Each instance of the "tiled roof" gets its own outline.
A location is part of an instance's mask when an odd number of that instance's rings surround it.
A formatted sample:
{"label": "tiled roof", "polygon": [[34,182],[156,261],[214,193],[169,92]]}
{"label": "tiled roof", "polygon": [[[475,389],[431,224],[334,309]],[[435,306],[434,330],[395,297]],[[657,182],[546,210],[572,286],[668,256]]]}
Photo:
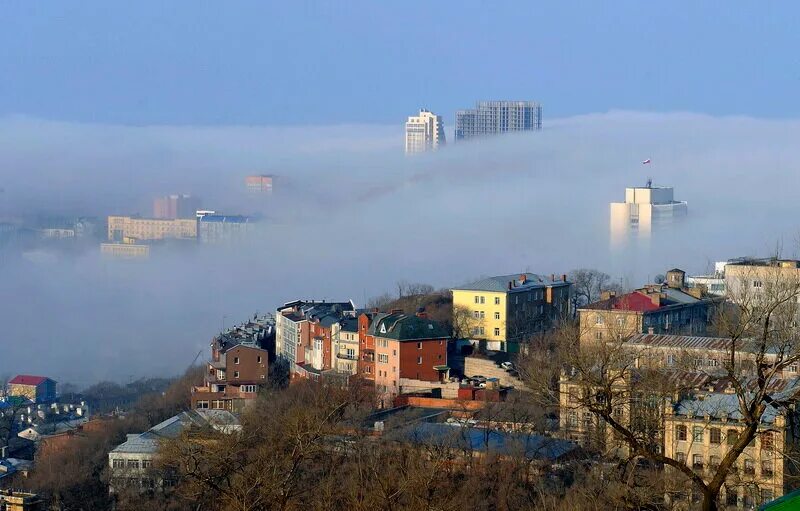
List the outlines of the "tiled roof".
{"label": "tiled roof", "polygon": [[50,378],[40,376],[26,375],[18,375],[8,382],[10,384],[26,385],[30,385],[37,386],[46,381]]}
{"label": "tiled roof", "polygon": [[[455,290],[468,290],[492,292],[519,292],[541,287],[565,285],[569,283],[559,280],[553,281],[543,276],[531,273],[514,274],[499,276],[485,278],[465,285],[452,288]],[[523,283],[520,277],[525,275],[525,282]],[[513,284],[509,290],[509,282]]]}
{"label": "tiled roof", "polygon": [[602,310],[617,310],[643,312],[652,311],[658,308],[649,297],[637,292],[632,292],[619,296],[615,296],[586,305],[583,309]]}

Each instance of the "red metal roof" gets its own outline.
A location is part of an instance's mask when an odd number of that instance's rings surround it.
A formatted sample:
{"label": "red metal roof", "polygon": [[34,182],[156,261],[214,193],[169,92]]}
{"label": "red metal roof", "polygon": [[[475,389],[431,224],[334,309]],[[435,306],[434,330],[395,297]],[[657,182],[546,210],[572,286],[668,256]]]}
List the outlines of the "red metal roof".
{"label": "red metal roof", "polygon": [[50,378],[40,376],[26,375],[18,375],[8,382],[9,384],[28,385],[37,386],[44,382]]}
{"label": "red metal roof", "polygon": [[616,296],[587,305],[585,309],[612,310],[620,310],[642,312],[652,311],[660,308],[652,302],[651,298],[639,292],[632,292],[620,296]]}

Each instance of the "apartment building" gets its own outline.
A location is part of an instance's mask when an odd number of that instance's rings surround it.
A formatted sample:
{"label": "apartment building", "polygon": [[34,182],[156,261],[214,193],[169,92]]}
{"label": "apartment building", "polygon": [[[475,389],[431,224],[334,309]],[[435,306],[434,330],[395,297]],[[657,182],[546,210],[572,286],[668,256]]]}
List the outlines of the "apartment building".
{"label": "apartment building", "polygon": [[[664,451],[665,455],[686,463],[709,480],[730,446],[734,445],[744,430],[738,399],[732,388],[711,388],[706,391],[701,390],[666,406],[664,420]],[[725,509],[750,509],[779,497],[793,488],[796,483],[797,471],[790,453],[797,448],[798,440],[790,424],[795,424],[798,418],[796,412],[790,417],[772,407],[767,407],[755,438],[740,456],[735,467],[727,479],[721,494],[721,503]],[[774,391],[776,395],[796,396],[799,389],[796,379],[778,381]],[[692,499],[691,491],[679,498]]]}
{"label": "apartment building", "polygon": [[374,319],[379,315],[379,310],[375,309],[371,311],[365,311],[358,315],[359,356],[358,367],[358,375],[368,381],[374,382],[376,373],[375,346],[376,348],[375,335],[370,333],[370,328]]}
{"label": "apartment building", "polygon": [[256,219],[251,217],[239,215],[226,215],[213,213],[209,214],[205,212],[197,212],[197,234],[199,242],[212,244],[241,242],[247,240],[252,235],[255,230],[257,223]]}
{"label": "apartment building", "polygon": [[800,288],[800,260],[771,258],[756,259],[752,258],[742,258],[726,262],[724,276],[728,297],[733,300],[745,301],[751,298],[783,292],[797,292]]}
{"label": "apartment building", "polygon": [[256,316],[251,320],[226,330],[211,340],[211,359],[207,364],[203,385],[192,388],[191,405],[192,409],[215,409],[239,412],[250,402],[255,399],[259,391],[267,385],[267,381],[270,361],[275,356],[274,339],[274,320],[270,315]]}
{"label": "apartment building", "polygon": [[245,180],[246,189],[249,193],[258,194],[270,194],[273,190],[273,176],[269,175],[252,175],[246,177]]}
{"label": "apartment building", "polygon": [[201,201],[196,197],[186,194],[174,194],[157,198],[153,201],[153,218],[158,219],[179,219],[177,218],[190,219],[195,218],[195,212],[201,208]]}
{"label": "apartment building", "polygon": [[354,375],[358,374],[358,365],[360,348],[359,325],[358,319],[348,317],[333,325],[332,329],[333,343],[333,365],[336,371],[343,374]]}
{"label": "apartment building", "polygon": [[406,154],[410,154],[428,151],[437,149],[441,146],[445,145],[445,135],[442,117],[424,109],[416,116],[409,116],[405,126],[405,150]]}
{"label": "apartment building", "polygon": [[453,324],[458,326],[463,324],[471,339],[485,341],[489,350],[516,351],[518,343],[529,337],[546,331],[559,324],[560,320],[569,314],[571,284],[564,275],[557,279],[555,275],[547,277],[531,273],[518,274],[489,277],[452,289],[454,315]]}
{"label": "apartment building", "polygon": [[542,129],[542,108],[540,104],[532,101],[479,101],[474,109],[459,110],[456,114],[455,140],[461,140],[509,132],[526,131],[538,131]]}
{"label": "apartment building", "polygon": [[151,246],[147,244],[136,243],[133,239],[127,238],[128,242],[100,243],[100,254],[105,257],[125,259],[147,259],[151,253]]}
{"label": "apartment building", "polygon": [[56,390],[57,382],[47,377],[30,375],[18,375],[8,381],[8,395],[27,398],[35,403],[47,403],[55,401],[56,397]]}
{"label": "apartment building", "polygon": [[376,389],[384,406],[390,406],[393,398],[399,394],[400,378],[432,382],[445,382],[449,376],[449,368],[447,364],[447,350],[450,333],[445,326],[428,318],[424,312],[419,312],[415,315],[409,315],[397,310],[389,313],[380,313],[375,316],[369,328],[368,334],[374,338],[375,346],[375,371],[374,380]]}
{"label": "apartment building", "polygon": [[722,297],[704,295],[701,288],[686,288],[684,284],[685,272],[678,269],[667,271],[667,281],[662,284],[652,284],[622,295],[606,292],[599,301],[586,305],[578,310],[579,318],[581,342],[594,342],[617,339],[621,340],[639,333],[705,335],[714,308],[722,302]]}
{"label": "apartment building", "polygon": [[184,239],[192,239],[197,238],[197,218],[183,219],[154,219],[125,216],[108,216],[108,241],[120,242],[125,238],[132,238],[138,240],[158,240],[171,238]]}
{"label": "apartment building", "polygon": [[643,187],[630,187],[625,189],[625,202],[614,202],[610,204],[610,230],[612,246],[621,246],[628,239],[633,237],[646,240],[655,232],[671,225],[680,219],[685,218],[688,212],[688,205],[686,201],[675,201],[674,196],[674,191],[673,187],[653,186],[648,179],[647,185]]}
{"label": "apartment building", "polygon": [[[355,307],[352,301],[342,302],[334,302],[307,300],[296,300],[285,304],[277,308],[276,319],[276,354],[289,364],[290,373],[295,377],[301,364],[305,367],[313,368],[313,355],[309,353],[309,360],[310,364],[306,364],[306,351],[316,347],[312,341],[314,337],[321,337],[317,334],[312,335],[312,331],[319,332],[314,326],[312,322],[319,326],[319,320],[327,316],[336,317],[337,321],[345,318],[355,316]],[[320,367],[324,366],[324,353],[323,339],[319,339],[320,350],[318,357]],[[331,340],[332,335],[326,337]],[[303,369],[307,376],[308,371]],[[328,350],[330,354],[330,345]]]}

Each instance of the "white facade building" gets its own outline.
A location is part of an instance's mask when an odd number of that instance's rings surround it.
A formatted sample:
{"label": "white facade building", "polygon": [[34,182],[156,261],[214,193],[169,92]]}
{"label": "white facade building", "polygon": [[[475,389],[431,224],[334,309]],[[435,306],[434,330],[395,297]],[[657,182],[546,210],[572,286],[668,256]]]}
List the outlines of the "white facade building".
{"label": "white facade building", "polygon": [[626,188],[625,202],[615,202],[610,204],[610,227],[612,244],[616,245],[631,236],[647,239],[658,228],[670,225],[678,219],[686,217],[688,209],[686,201],[675,201],[673,188],[652,186],[648,180],[647,186]]}
{"label": "white facade building", "polygon": [[441,146],[445,145],[445,135],[441,116],[434,114],[427,110],[420,110],[419,116],[409,116],[405,126],[405,150],[406,154],[417,153],[437,149]]}

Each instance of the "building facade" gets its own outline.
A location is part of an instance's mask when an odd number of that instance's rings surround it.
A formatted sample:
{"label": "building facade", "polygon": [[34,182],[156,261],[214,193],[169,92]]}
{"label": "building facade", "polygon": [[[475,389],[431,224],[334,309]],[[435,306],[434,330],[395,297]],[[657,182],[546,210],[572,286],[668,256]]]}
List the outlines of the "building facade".
{"label": "building facade", "polygon": [[686,201],[674,201],[674,188],[652,186],[649,181],[645,187],[634,187],[626,188],[624,202],[615,202],[610,204],[610,223],[611,243],[615,246],[621,245],[629,238],[649,239],[654,231],[666,227],[687,216],[688,206]]}
{"label": "building facade", "polygon": [[195,217],[195,212],[201,208],[201,202],[199,198],[184,194],[174,194],[154,199],[153,206],[153,218],[158,219],[190,219]]}
{"label": "building facade", "polygon": [[549,278],[531,273],[525,273],[486,278],[452,290],[454,315],[453,324],[466,331],[470,339],[486,341],[489,349],[506,351],[514,347],[508,343],[516,343],[528,337],[542,333],[552,328],[568,315],[571,285],[563,274],[558,280],[553,274]]}
{"label": "building facade", "polygon": [[124,216],[108,216],[108,241],[120,242],[125,238],[132,238],[138,240],[158,240],[171,238],[186,239],[197,238],[197,218],[185,219],[152,219]]}
{"label": "building facade", "polygon": [[542,127],[542,108],[540,104],[532,101],[479,101],[475,109],[461,110],[456,112],[455,140],[462,140],[489,135],[519,131],[539,131]]}
{"label": "building facade", "polygon": [[272,193],[273,189],[273,176],[269,175],[252,175],[245,178],[245,184],[248,192],[257,194],[266,193]]}
{"label": "building facade", "polygon": [[450,374],[447,364],[447,351],[450,332],[441,324],[428,318],[424,313],[408,315],[398,311],[388,313],[380,313],[375,316],[369,328],[369,335],[375,338],[375,366],[374,381],[376,390],[384,406],[388,406],[399,393],[401,378],[432,382],[445,382]]}
{"label": "building facade", "polygon": [[358,374],[358,365],[360,346],[358,318],[346,318],[332,326],[332,332],[333,338],[334,368],[339,372],[343,374],[354,375]]}
{"label": "building facade", "polygon": [[8,382],[8,395],[27,398],[35,403],[46,403],[55,401],[56,397],[56,382],[49,378],[41,376],[25,375],[18,375]]}
{"label": "building facade", "polygon": [[427,110],[420,110],[419,115],[409,117],[405,125],[405,150],[406,154],[418,153],[437,149],[441,146],[445,146],[445,133],[441,116],[434,114]]}
{"label": "building facade", "polygon": [[198,214],[197,223],[198,240],[203,243],[231,243],[245,241],[255,229],[255,221],[252,217],[237,215],[205,214],[202,215]]}
{"label": "building facade", "polygon": [[203,386],[192,387],[191,402],[192,409],[218,409],[239,412],[250,402],[255,399],[257,395],[267,384],[270,360],[275,357],[274,338],[274,322],[271,316],[257,316],[247,322],[229,329],[211,340],[211,359],[207,364]]}
{"label": "building facade", "polygon": [[118,243],[100,243],[100,251],[103,256],[116,258],[129,259],[145,259],[149,257],[151,252],[151,248],[150,245],[132,242],[124,242]]}

